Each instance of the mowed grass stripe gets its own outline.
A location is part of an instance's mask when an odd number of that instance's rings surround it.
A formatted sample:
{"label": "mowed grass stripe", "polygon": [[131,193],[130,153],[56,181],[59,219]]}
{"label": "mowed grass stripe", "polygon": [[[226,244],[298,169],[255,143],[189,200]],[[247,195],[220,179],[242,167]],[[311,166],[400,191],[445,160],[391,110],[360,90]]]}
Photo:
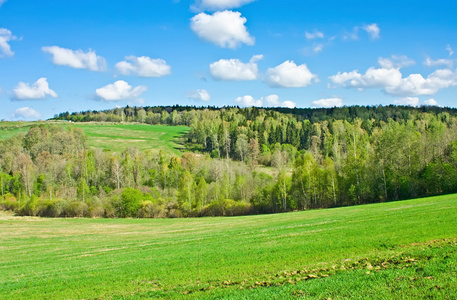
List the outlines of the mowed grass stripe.
{"label": "mowed grass stripe", "polygon": [[112,296],[124,296],[147,295],[155,290],[165,292],[171,297],[182,290],[197,290],[203,287],[216,286],[225,281],[262,280],[283,271],[317,268],[328,266],[338,262],[389,253],[393,248],[413,243],[446,238],[457,237],[457,195],[445,196],[388,203],[271,215],[218,218],[184,219],[48,219],[4,217],[0,220],[1,243],[0,254],[0,298],[41,299],[48,297],[67,298],[108,298]]}

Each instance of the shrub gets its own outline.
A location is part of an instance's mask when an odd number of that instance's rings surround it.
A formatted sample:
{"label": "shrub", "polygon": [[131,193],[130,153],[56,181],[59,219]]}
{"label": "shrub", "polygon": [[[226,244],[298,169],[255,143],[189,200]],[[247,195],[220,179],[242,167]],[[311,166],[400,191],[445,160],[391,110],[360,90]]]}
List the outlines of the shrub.
{"label": "shrub", "polygon": [[58,217],[62,214],[63,210],[63,201],[59,199],[55,199],[51,200],[44,200],[38,201],[38,206],[39,206],[37,215],[41,217]]}
{"label": "shrub", "polygon": [[224,199],[226,200],[215,201],[204,207],[201,212],[201,216],[229,216],[244,215],[252,212],[252,207],[249,203],[242,201],[235,201],[231,199]]}
{"label": "shrub", "polygon": [[64,213],[66,217],[83,217],[87,215],[88,215],[88,206],[86,203],[79,201],[72,201],[65,209],[65,213]]}
{"label": "shrub", "polygon": [[137,217],[138,215],[138,211],[140,207],[140,202],[143,198],[143,193],[140,191],[136,189],[132,188],[125,188],[121,194],[121,216],[124,217]]}
{"label": "shrub", "polygon": [[112,218],[116,217],[116,211],[113,205],[110,201],[105,201],[103,202],[104,216],[107,218]]}
{"label": "shrub", "polygon": [[19,208],[18,214],[20,215],[27,216],[36,216],[38,213],[39,209],[39,205],[37,196],[33,195],[32,195],[31,199],[26,202],[26,203],[23,207]]}
{"label": "shrub", "polygon": [[165,210],[164,206],[152,201],[145,201],[141,203],[140,208],[138,214],[139,217],[144,218],[157,218],[161,217],[165,215]]}
{"label": "shrub", "polygon": [[0,210],[13,210],[13,211],[17,210],[19,206],[16,198],[14,195],[7,193],[9,194],[4,195],[4,200],[0,201]]}

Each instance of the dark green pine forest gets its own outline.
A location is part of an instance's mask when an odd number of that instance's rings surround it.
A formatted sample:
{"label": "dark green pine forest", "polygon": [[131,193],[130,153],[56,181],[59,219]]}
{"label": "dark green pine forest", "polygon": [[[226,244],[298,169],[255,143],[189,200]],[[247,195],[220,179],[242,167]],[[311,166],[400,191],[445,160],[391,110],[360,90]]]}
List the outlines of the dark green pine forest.
{"label": "dark green pine forest", "polygon": [[[457,109],[433,107],[373,106],[367,107],[359,106],[323,109],[254,108],[225,107],[128,107],[109,110],[63,113],[55,116],[52,122],[43,122],[0,142],[1,208],[13,210],[20,215],[35,215],[53,217],[161,217],[222,216],[281,212],[343,206],[399,200],[457,192]],[[84,131],[71,125],[78,122],[109,122],[113,124],[138,123],[153,125],[184,126],[191,128],[181,139],[180,155],[154,148],[143,150],[128,146],[123,152],[89,146]]]}

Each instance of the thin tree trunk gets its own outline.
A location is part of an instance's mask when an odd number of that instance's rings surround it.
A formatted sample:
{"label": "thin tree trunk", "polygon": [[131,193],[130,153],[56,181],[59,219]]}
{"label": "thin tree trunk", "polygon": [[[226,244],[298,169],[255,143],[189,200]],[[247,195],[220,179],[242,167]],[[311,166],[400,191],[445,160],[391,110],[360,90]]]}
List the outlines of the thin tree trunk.
{"label": "thin tree trunk", "polygon": [[387,201],[387,190],[386,179],[384,167],[382,169],[383,178],[384,186],[384,190],[385,198]]}
{"label": "thin tree trunk", "polygon": [[304,188],[303,181],[304,180],[300,179],[301,186],[303,195],[304,197],[304,202],[303,200],[304,207],[302,208],[306,209],[306,192]]}

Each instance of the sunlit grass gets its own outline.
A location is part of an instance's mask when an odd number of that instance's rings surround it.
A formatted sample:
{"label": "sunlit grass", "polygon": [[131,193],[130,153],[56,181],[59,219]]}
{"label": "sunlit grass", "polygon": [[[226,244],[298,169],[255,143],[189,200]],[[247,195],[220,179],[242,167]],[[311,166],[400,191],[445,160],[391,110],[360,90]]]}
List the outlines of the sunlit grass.
{"label": "sunlit grass", "polygon": [[[232,292],[240,286],[253,287],[258,281],[297,286],[277,276],[283,272],[322,270],[334,266],[369,258],[384,257],[404,251],[403,245],[457,237],[457,195],[445,196],[379,204],[282,214],[225,218],[178,219],[58,219],[22,218],[3,215],[0,221],[0,298],[19,298],[28,299],[61,298],[158,297],[181,297],[185,294],[197,297],[210,297]],[[316,280],[337,280],[338,276],[358,277],[358,271],[345,275],[336,275]],[[266,288],[255,289],[259,294]]]}
{"label": "sunlit grass", "polygon": [[136,147],[142,150],[162,150],[169,153],[180,155],[183,147],[181,139],[190,129],[182,126],[167,126],[127,123],[108,123],[104,122],[94,123],[73,123],[63,122],[47,121],[45,122],[0,122],[0,141],[11,137],[17,134],[26,134],[31,127],[43,124],[81,128],[84,132],[87,138],[88,146],[116,152],[122,152],[128,147]]}

